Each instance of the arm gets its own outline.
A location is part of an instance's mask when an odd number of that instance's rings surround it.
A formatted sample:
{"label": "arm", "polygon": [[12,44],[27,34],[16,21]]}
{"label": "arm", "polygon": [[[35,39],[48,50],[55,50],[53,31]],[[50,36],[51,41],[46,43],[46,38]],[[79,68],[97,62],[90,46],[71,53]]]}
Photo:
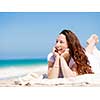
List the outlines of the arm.
{"label": "arm", "polygon": [[61,67],[63,74],[65,78],[70,77],[76,76],[76,72],[73,72],[69,67],[64,58],[61,56],[60,59],[61,63]]}
{"label": "arm", "polygon": [[53,49],[53,54],[55,58],[55,61],[53,63],[49,61],[48,64],[48,78],[50,79],[54,78],[58,78],[59,74],[59,68],[60,70],[59,65],[59,55],[56,51],[55,46]]}
{"label": "arm", "polygon": [[55,60],[54,65],[52,62],[48,62],[48,78],[50,79],[54,78],[58,78],[59,72],[59,55],[58,55]]}
{"label": "arm", "polygon": [[[61,58],[60,58],[61,60],[60,60],[61,61],[60,63],[61,63],[62,72],[63,72],[64,77],[69,77],[69,76],[76,76],[76,74],[77,72],[76,72],[76,64],[75,63],[72,65],[71,66],[72,66],[70,70],[70,67],[68,66],[67,61],[69,63],[69,60],[72,58],[70,57],[69,49],[66,49],[65,52],[61,54]],[[72,69],[72,68],[74,68]],[[74,69],[74,70],[73,70]]]}

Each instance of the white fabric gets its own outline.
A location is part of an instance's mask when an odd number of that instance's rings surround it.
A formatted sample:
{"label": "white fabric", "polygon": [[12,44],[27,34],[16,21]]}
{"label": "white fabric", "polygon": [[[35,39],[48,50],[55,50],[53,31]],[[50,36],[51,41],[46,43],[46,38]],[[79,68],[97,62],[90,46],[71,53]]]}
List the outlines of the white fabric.
{"label": "white fabric", "polygon": [[98,51],[96,47],[93,51],[93,53],[89,54],[91,53],[86,52],[86,54],[88,58],[93,71],[93,72],[98,74],[99,72],[100,74],[100,52],[99,49]]}
{"label": "white fabric", "polygon": [[100,59],[100,50],[99,50],[95,47],[93,51],[93,54]]}
{"label": "white fabric", "polygon": [[47,60],[52,62],[52,64],[55,60],[55,58],[53,54],[53,53],[49,53],[47,59]]}
{"label": "white fabric", "polygon": [[[55,55],[54,57],[53,53],[49,53],[47,58],[49,62],[50,60],[52,63],[55,62]],[[74,64],[76,63],[74,62],[73,58],[71,58],[69,64],[70,69],[73,65]]]}

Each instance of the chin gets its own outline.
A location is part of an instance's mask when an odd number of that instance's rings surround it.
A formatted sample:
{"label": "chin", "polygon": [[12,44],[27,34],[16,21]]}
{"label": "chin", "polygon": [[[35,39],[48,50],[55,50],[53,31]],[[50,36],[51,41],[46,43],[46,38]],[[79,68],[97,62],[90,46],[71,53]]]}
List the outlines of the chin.
{"label": "chin", "polygon": [[63,54],[61,53],[63,52],[59,52],[59,55]]}

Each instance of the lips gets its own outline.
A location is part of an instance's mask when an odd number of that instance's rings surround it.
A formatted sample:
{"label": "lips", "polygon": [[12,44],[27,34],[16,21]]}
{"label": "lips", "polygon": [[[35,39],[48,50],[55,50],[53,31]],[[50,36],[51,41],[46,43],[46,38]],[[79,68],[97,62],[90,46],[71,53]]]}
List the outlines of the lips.
{"label": "lips", "polygon": [[63,50],[62,48],[56,48],[56,52],[59,52],[57,53],[62,54]]}
{"label": "lips", "polygon": [[56,48],[56,51],[62,51],[64,49],[60,48]]}

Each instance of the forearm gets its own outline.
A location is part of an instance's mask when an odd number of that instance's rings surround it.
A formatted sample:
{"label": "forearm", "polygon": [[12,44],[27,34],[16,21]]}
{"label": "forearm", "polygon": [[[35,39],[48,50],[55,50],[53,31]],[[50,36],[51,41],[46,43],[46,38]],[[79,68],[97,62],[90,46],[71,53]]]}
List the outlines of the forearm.
{"label": "forearm", "polygon": [[70,77],[77,76],[74,74],[76,73],[72,71],[69,67],[64,58],[61,56],[60,59],[61,67],[63,74],[65,78]]}
{"label": "forearm", "polygon": [[48,78],[50,79],[54,78],[58,78],[59,72],[59,56],[57,57],[56,58],[55,62],[53,66],[48,72]]}

